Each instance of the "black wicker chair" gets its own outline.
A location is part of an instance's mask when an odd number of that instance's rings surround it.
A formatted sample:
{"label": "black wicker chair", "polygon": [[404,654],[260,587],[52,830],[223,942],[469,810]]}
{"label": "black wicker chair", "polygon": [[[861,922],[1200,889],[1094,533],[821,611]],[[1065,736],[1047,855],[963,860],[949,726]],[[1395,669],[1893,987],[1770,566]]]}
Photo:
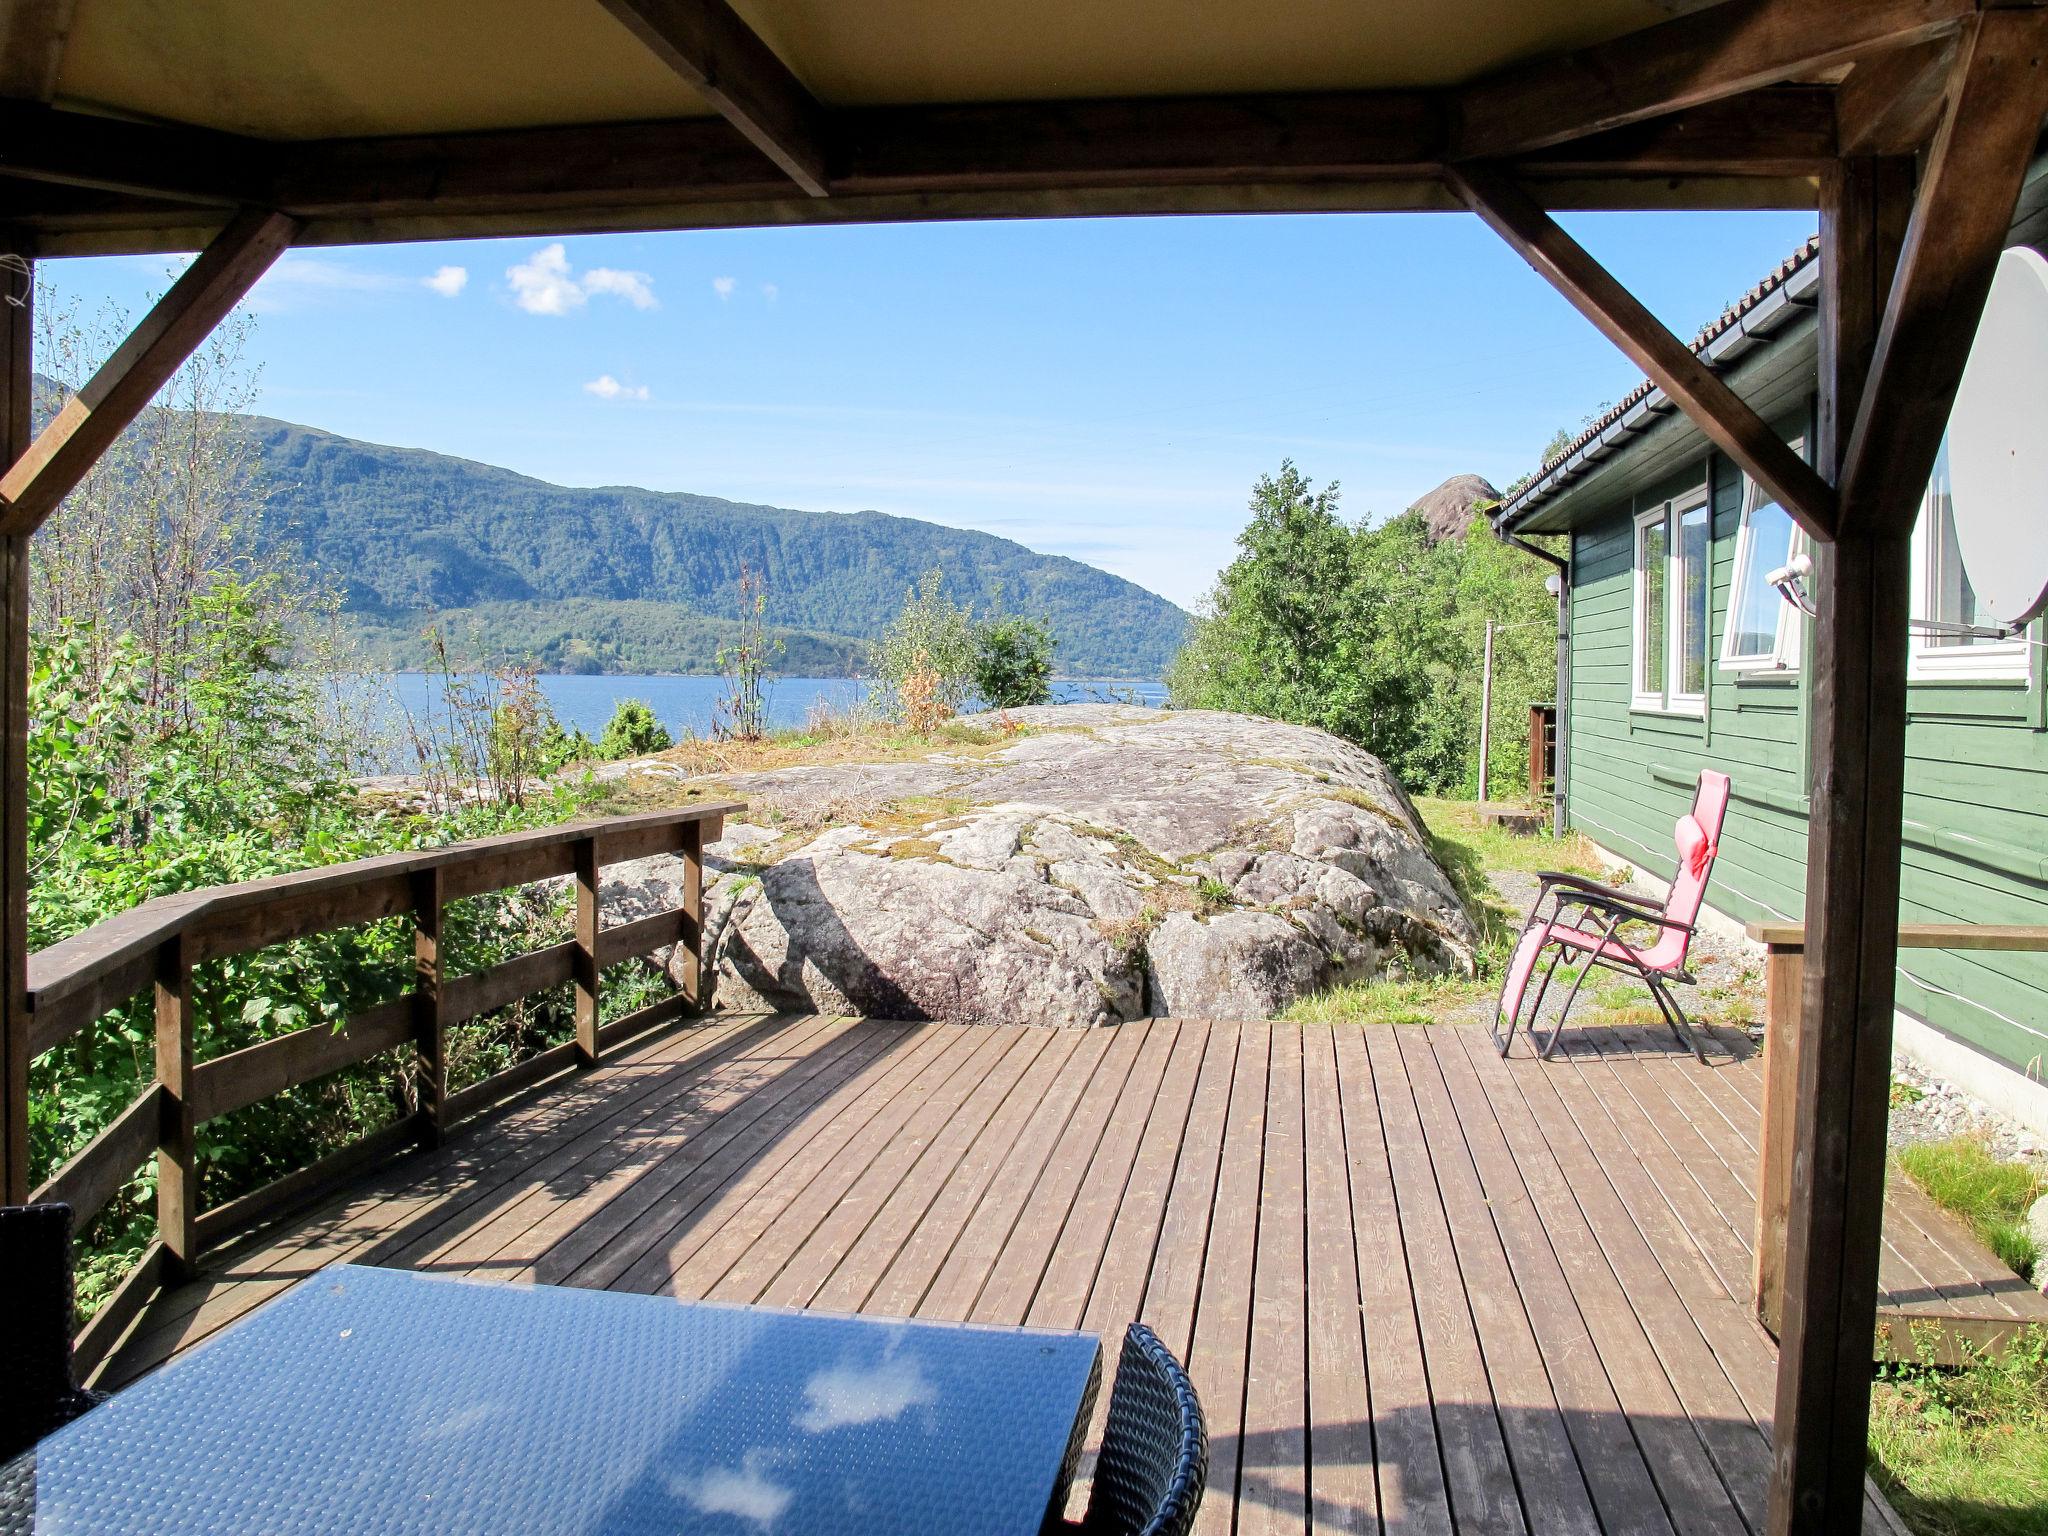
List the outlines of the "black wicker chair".
{"label": "black wicker chair", "polygon": [[1202,1496],[1208,1468],[1208,1440],[1201,1406],[1186,1371],[1150,1329],[1134,1322],[1126,1333],[1113,1386],[1103,1444],[1095,1469],[1086,1515],[1079,1528],[1087,1536],[1187,1536]]}
{"label": "black wicker chair", "polygon": [[72,1374],[71,1335],[74,1301],[71,1208],[63,1203],[0,1207],[0,1323],[0,1379],[11,1384],[0,1394],[0,1461],[7,1461],[103,1399],[78,1387]]}

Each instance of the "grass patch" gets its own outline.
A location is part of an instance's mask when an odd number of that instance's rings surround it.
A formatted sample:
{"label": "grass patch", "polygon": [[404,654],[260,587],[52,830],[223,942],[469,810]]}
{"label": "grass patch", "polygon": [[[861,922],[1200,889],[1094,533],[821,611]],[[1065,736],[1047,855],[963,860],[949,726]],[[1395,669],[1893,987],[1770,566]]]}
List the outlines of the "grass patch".
{"label": "grass patch", "polygon": [[1425,1024],[1439,1022],[1448,1010],[1491,999],[1496,985],[1490,980],[1468,981],[1458,978],[1384,978],[1338,986],[1297,1001],[1280,1017],[1295,1023],[1364,1025]]}
{"label": "grass patch", "polygon": [[1895,1079],[1890,1085],[1888,1098],[1890,1107],[1897,1108],[1910,1106],[1923,1100],[1926,1096],[1923,1090],[1910,1083]]}
{"label": "grass patch", "polygon": [[2048,1176],[2028,1164],[1998,1160],[1981,1138],[1961,1136],[1943,1141],[1900,1147],[1895,1154],[1900,1167],[1938,1204],[1963,1219],[1989,1248],[2020,1277],[2030,1279],[2041,1256],[2025,1227],[2026,1210],[2048,1190]]}
{"label": "grass patch", "polygon": [[2048,1528],[2048,1329],[2033,1328],[1997,1360],[1978,1360],[1957,1371],[1910,1363],[1884,1367],[1872,1392],[1870,1446],[1872,1475],[1909,1526],[1921,1536],[2036,1536]]}

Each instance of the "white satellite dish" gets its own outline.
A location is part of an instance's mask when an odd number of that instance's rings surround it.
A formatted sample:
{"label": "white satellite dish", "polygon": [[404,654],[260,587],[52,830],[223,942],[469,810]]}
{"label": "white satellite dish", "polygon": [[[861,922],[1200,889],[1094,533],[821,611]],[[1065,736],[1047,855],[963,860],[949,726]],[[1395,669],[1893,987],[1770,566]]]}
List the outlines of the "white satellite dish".
{"label": "white satellite dish", "polygon": [[1947,434],[1955,529],[1962,562],[1981,608],[1999,623],[2018,626],[2048,609],[2048,259],[2026,246],[2002,251],[1956,397]]}

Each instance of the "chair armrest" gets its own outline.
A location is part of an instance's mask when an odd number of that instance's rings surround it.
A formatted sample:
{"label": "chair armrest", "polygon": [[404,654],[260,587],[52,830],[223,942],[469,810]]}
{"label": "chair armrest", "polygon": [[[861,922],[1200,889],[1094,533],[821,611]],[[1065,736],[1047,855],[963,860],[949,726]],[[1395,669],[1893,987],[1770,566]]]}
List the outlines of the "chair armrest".
{"label": "chair armrest", "polygon": [[1563,893],[1562,902],[1615,913],[1626,920],[1639,921],[1690,934],[1696,931],[1695,925],[1670,918],[1661,912],[1646,906],[1633,898],[1610,893],[1600,888],[1594,887],[1574,893]]}
{"label": "chair armrest", "polygon": [[1603,884],[1576,874],[1557,871],[1538,871],[1540,887],[1539,898],[1554,888],[1561,887],[1579,890],[1618,900],[1631,901],[1636,899],[1620,888]]}

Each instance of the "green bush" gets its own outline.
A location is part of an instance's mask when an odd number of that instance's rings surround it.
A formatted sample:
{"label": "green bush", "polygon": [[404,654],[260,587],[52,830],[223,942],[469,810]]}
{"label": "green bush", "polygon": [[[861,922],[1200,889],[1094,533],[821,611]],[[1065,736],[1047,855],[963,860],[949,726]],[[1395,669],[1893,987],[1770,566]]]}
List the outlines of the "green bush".
{"label": "green bush", "polygon": [[674,744],[670,733],[657,720],[650,705],[639,699],[628,698],[620,701],[597,742],[597,755],[608,760],[647,755],[667,749]]}
{"label": "green bush", "polygon": [[987,707],[1000,709],[1045,705],[1052,701],[1051,677],[1055,638],[1046,622],[1023,617],[997,617],[975,626],[974,690]]}

